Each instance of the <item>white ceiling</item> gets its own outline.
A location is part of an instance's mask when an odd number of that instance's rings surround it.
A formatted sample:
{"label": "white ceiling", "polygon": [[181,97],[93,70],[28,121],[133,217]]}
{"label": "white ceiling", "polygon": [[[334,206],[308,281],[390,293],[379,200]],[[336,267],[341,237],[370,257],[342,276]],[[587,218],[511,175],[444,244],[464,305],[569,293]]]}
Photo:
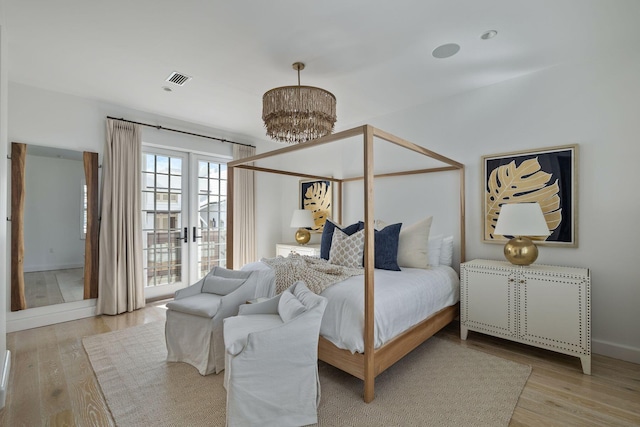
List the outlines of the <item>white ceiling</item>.
{"label": "white ceiling", "polygon": [[[337,131],[371,121],[375,117],[523,75],[567,61],[586,61],[640,48],[640,0],[319,0],[180,0],[3,0],[9,50],[9,80],[55,91],[64,92],[205,125],[265,140],[261,117],[261,96],[267,89],[298,82],[291,63],[302,60],[307,66],[301,75],[302,84],[322,87],[336,94],[338,113]],[[172,70],[194,77],[185,86],[166,93],[162,88]],[[430,52],[444,42],[460,44],[460,53],[448,59],[433,59]],[[480,40],[480,35],[491,28],[499,32],[494,39]]]}

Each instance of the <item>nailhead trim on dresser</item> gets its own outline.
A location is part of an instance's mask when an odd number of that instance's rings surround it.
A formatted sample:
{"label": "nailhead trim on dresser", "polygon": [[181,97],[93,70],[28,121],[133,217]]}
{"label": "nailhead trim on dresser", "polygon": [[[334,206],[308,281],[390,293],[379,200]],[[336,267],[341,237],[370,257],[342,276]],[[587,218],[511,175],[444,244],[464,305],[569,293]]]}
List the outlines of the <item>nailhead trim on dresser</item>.
{"label": "nailhead trim on dresser", "polygon": [[584,373],[590,373],[591,338],[590,333],[590,269],[536,264],[529,266],[516,266],[506,262],[486,260],[475,260],[461,264],[461,336],[465,340],[468,329],[580,357],[582,361]]}

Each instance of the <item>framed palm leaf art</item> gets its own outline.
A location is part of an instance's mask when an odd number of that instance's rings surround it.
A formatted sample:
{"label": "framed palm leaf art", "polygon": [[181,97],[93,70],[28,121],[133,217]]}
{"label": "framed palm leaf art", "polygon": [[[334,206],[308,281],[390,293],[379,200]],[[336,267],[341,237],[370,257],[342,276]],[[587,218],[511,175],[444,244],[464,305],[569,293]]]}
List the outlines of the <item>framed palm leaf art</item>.
{"label": "framed palm leaf art", "polygon": [[332,217],[333,200],[332,199],[332,183],[328,180],[300,180],[300,199],[299,208],[313,211],[314,226],[308,229],[312,232],[322,233],[326,220]]}
{"label": "framed palm leaf art", "polygon": [[513,152],[482,156],[483,172],[483,241],[490,243],[505,243],[509,238],[493,234],[502,204],[511,203],[539,202],[551,234],[544,240],[537,240],[536,244],[555,246],[578,247],[577,230],[577,165],[578,145],[563,146],[544,148],[532,151]]}

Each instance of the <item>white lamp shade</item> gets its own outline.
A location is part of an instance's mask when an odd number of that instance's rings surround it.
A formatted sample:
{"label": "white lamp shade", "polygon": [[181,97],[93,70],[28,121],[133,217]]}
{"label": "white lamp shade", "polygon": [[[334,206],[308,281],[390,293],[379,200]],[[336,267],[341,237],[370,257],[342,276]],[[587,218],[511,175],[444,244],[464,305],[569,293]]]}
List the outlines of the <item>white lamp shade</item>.
{"label": "white lamp shade", "polygon": [[494,234],[500,235],[517,236],[546,236],[550,235],[548,227],[539,203],[525,203],[505,204],[501,206]]}
{"label": "white lamp shade", "polygon": [[297,209],[299,210],[294,210],[290,224],[290,227],[295,228],[302,228],[313,227],[314,223],[313,215],[311,210],[301,209]]}

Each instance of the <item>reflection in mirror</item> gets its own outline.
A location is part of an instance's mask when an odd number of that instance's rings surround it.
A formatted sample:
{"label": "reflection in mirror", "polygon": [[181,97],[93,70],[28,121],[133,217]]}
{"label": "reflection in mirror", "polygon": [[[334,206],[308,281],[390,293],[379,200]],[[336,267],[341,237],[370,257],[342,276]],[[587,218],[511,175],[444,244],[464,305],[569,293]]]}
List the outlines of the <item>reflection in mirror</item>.
{"label": "reflection in mirror", "polygon": [[97,263],[93,261],[94,243],[97,239],[97,154],[13,143],[12,151],[12,311],[80,300],[91,297],[91,278],[86,276],[88,265],[90,276]]}

